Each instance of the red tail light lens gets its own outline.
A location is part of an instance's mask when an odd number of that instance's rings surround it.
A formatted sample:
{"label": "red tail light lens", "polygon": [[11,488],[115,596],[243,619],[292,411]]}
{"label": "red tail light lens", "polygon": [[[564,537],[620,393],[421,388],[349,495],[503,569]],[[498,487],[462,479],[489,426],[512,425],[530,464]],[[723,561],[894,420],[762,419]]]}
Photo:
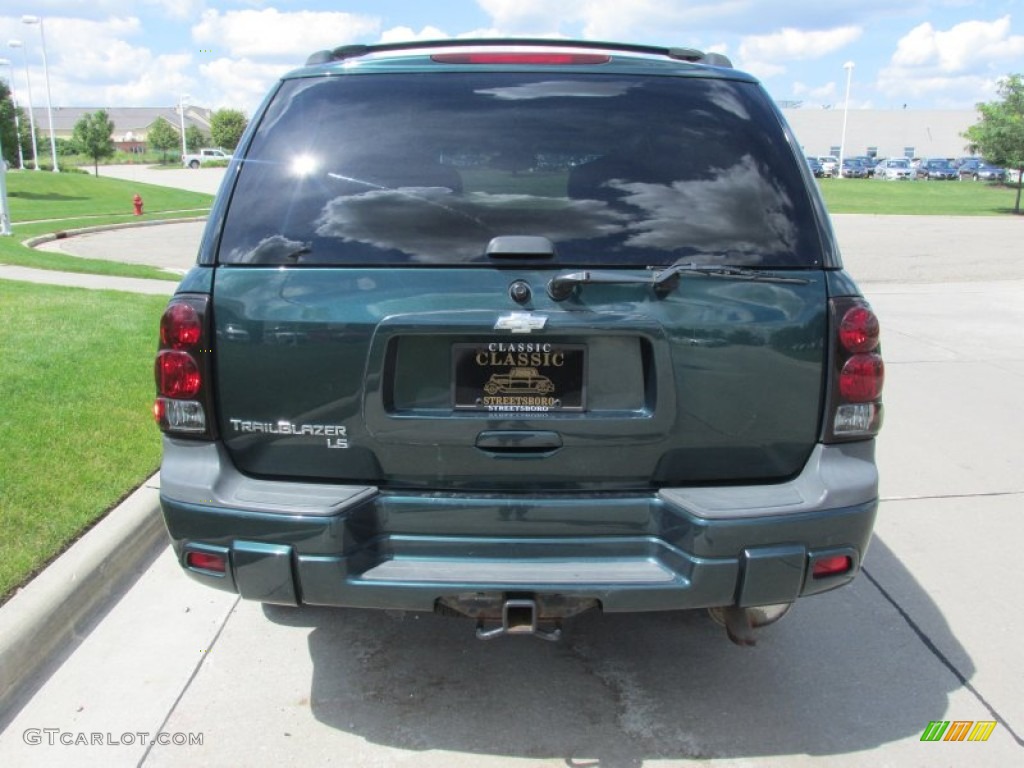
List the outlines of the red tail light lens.
{"label": "red tail light lens", "polygon": [[879,325],[877,317],[870,309],[864,306],[854,306],[845,312],[839,325],[839,340],[844,349],[853,354],[871,352],[879,346]]}
{"label": "red tail light lens", "polygon": [[178,349],[194,346],[200,341],[202,334],[202,326],[199,315],[195,308],[189,304],[183,303],[169,305],[161,320],[160,333],[160,341],[162,346]]}
{"label": "red tail light lens", "polygon": [[194,397],[200,390],[202,379],[196,362],[186,351],[164,350],[159,353],[156,362],[156,373],[158,394],[171,398],[186,399]]}
{"label": "red tail light lens", "polygon": [[880,397],[884,381],[884,364],[880,355],[870,354],[858,354],[848,359],[844,364],[839,376],[839,388],[841,396],[846,402],[855,403],[864,403],[876,400]]}
{"label": "red tail light lens", "polygon": [[479,52],[477,53],[463,53],[435,54],[430,57],[434,62],[449,64],[480,64],[511,65],[521,64],[538,65],[594,65],[608,63],[611,56],[604,54],[504,52]]}
{"label": "red tail light lens", "polygon": [[876,435],[881,425],[882,415],[881,395],[884,382],[884,363],[880,354],[879,325],[877,317],[865,301],[857,296],[832,299],[831,305],[833,326],[832,384],[828,398],[825,433],[826,441],[864,439]]}

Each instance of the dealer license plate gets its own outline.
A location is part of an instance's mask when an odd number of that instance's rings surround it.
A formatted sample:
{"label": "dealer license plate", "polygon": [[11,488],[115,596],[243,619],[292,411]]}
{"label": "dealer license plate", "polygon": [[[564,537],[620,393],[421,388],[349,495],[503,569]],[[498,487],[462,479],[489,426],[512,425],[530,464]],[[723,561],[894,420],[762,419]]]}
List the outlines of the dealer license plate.
{"label": "dealer license plate", "polygon": [[453,344],[453,396],[455,409],[516,413],[545,413],[565,411],[581,411],[585,409],[585,369],[586,347],[581,345],[528,342],[495,341],[476,344]]}

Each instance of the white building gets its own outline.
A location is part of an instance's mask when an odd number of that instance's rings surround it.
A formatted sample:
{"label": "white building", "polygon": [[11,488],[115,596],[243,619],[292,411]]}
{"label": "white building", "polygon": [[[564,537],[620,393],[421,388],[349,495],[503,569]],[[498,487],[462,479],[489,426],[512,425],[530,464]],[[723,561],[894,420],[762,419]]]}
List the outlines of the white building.
{"label": "white building", "polygon": [[[859,156],[926,158],[936,157],[953,158],[969,155],[966,139],[960,135],[980,120],[977,110],[852,110],[848,112],[844,157]],[[783,112],[807,155],[830,155],[838,157],[842,135],[843,109],[784,108]]]}

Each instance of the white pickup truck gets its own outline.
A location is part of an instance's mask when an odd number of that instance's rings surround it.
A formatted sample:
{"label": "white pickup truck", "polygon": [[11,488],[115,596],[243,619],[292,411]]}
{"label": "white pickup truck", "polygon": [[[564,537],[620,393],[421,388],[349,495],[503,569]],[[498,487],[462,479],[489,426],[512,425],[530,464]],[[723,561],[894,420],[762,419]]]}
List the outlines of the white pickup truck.
{"label": "white pickup truck", "polygon": [[233,157],[229,153],[222,149],[216,148],[206,148],[198,150],[198,153],[188,154],[183,155],[182,160],[185,167],[196,169],[205,164],[215,161],[228,161]]}

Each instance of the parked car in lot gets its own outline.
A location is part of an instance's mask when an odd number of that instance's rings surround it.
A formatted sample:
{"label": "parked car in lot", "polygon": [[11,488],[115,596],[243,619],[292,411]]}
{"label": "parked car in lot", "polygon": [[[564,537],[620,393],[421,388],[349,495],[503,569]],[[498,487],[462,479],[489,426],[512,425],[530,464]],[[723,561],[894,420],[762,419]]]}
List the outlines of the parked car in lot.
{"label": "parked car in lot", "polygon": [[517,633],[557,640],[560,622],[585,611],[625,612],[708,609],[737,644],[754,644],[754,628],[780,618],[796,600],[848,584],[860,572],[879,502],[874,438],[881,426],[883,371],[877,318],[843,265],[826,208],[785,121],[759,82],[717,55],[686,49],[587,42],[485,39],[347,46],[321,52],[276,84],[241,140],[207,224],[195,267],[184,277],[161,319],[154,414],[164,436],[159,498],[180,567],[204,584],[267,603],[420,611],[472,618],[482,639]]}
{"label": "parked car in lot", "polygon": [[986,163],[978,159],[970,159],[961,164],[957,169],[958,177],[962,180],[1006,181],[1006,170]]}
{"label": "parked car in lot", "polygon": [[204,148],[195,153],[186,154],[182,156],[182,162],[185,167],[193,169],[197,169],[202,166],[217,161],[225,163],[231,160],[231,154],[224,150],[219,148]]}
{"label": "parked car in lot", "polygon": [[808,166],[815,178],[820,178],[826,175],[823,167],[816,157],[808,156],[806,158]]}
{"label": "parked car in lot", "polygon": [[864,168],[866,177],[873,177],[875,168],[878,162],[876,159],[869,156],[854,156],[849,159],[856,162]]}
{"label": "parked car in lot", "polygon": [[918,179],[941,180],[953,180],[959,178],[957,170],[947,159],[929,159],[923,161],[918,167],[916,173]]}
{"label": "parked car in lot", "polygon": [[818,156],[817,159],[821,165],[826,176],[833,176],[837,175],[837,171],[839,164],[838,158],[831,156]]}
{"label": "parked car in lot", "polygon": [[893,158],[880,162],[876,167],[874,173],[874,178],[886,180],[908,180],[913,178],[914,173],[909,160],[902,158]]}
{"label": "parked car in lot", "polygon": [[844,159],[841,168],[841,176],[845,178],[867,178],[867,172],[863,165],[858,161],[854,159]]}

